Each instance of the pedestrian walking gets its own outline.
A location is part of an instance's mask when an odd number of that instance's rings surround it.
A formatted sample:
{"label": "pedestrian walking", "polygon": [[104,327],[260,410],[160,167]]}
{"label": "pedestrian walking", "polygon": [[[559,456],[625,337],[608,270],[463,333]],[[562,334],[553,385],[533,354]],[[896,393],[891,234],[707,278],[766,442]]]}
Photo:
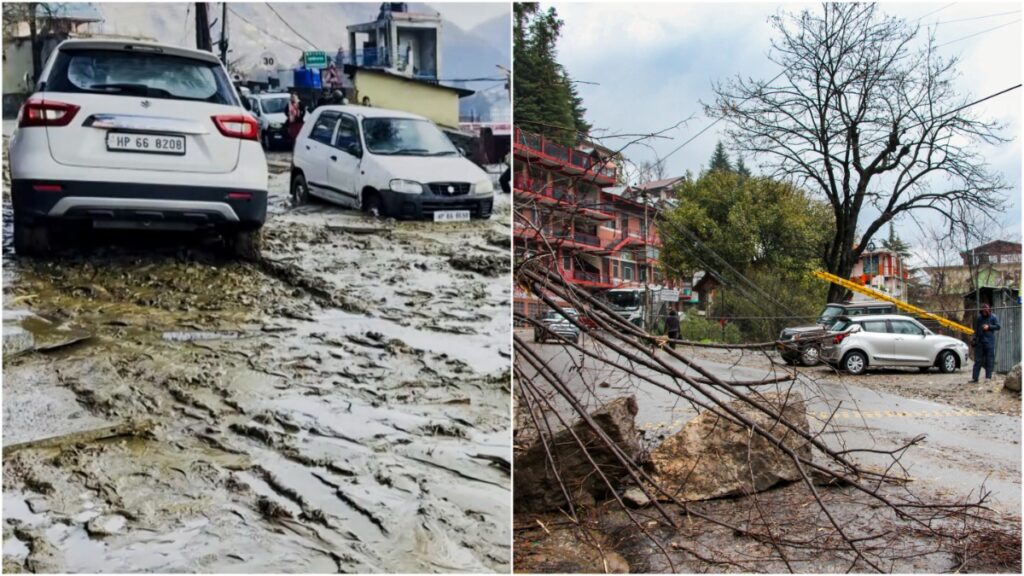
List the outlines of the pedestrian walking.
{"label": "pedestrian walking", "polygon": [[287,132],[292,143],[294,144],[298,134],[302,128],[304,119],[305,111],[297,93],[292,92],[290,101],[287,110]]}
{"label": "pedestrian walking", "polygon": [[675,345],[674,340],[679,339],[679,329],[680,331],[679,317],[674,309],[669,311],[665,323],[667,335],[669,339],[669,346],[673,349],[675,349]]}
{"label": "pedestrian walking", "polygon": [[979,315],[976,319],[973,327],[975,332],[972,342],[974,349],[975,359],[971,383],[978,383],[982,367],[984,367],[986,379],[990,380],[993,373],[996,348],[995,334],[1000,328],[999,319],[991,311],[990,304],[983,304]]}

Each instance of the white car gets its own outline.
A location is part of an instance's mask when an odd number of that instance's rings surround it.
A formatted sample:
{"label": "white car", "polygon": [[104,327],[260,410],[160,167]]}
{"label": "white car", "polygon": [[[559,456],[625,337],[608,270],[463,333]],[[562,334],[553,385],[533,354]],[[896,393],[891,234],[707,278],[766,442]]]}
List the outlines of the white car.
{"label": "white car", "polygon": [[288,105],[290,100],[290,93],[262,93],[248,96],[250,111],[259,123],[260,142],[265,150],[270,150],[273,146],[288,143],[288,136],[286,126]]}
{"label": "white car", "polygon": [[244,109],[222,64],[210,53],[154,43],[119,40],[68,40],[57,46],[42,71],[40,83],[22,107],[9,147],[15,250],[22,255],[44,255],[50,250],[52,228],[58,225],[65,229],[75,222],[98,228],[212,230],[223,234],[230,248],[241,257],[254,258],[258,252],[259,231],[266,218],[268,179],[266,159],[257,140],[258,124]]}
{"label": "white car", "polygon": [[490,217],[493,205],[493,183],[488,174],[464,157],[443,132],[428,119],[404,112],[371,107],[332,105],[318,108],[308,115],[294,146],[291,191],[296,204],[304,202],[312,196],[379,215],[402,219],[431,218],[436,221],[453,221]]}
{"label": "white car", "polygon": [[833,338],[825,341],[821,351],[821,358],[829,364],[855,375],[863,374],[869,367],[917,367],[923,372],[937,366],[943,373],[953,373],[967,362],[968,345],[957,339],[935,334],[911,317],[899,315],[867,315],[852,317],[842,317],[832,326]]}

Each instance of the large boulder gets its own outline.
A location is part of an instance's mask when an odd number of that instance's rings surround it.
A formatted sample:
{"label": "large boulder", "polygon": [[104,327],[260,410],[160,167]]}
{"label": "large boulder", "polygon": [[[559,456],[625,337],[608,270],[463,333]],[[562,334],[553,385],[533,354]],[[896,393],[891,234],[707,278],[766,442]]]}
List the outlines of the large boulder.
{"label": "large boulder", "polygon": [[[753,493],[765,490],[780,483],[799,480],[801,476],[792,458],[767,439],[747,428],[707,411],[690,421],[677,433],[667,439],[651,453],[651,461],[655,469],[654,477],[668,491],[683,501],[694,501]],[[730,406],[763,429],[782,439],[784,445],[806,458],[811,458],[811,446],[782,423],[744,403],[735,400]],[[769,393],[756,400],[777,412],[782,402],[782,417],[802,431],[809,431],[804,400],[799,393],[781,394]]]}
{"label": "large boulder", "polygon": [[1021,392],[1021,364],[1018,363],[1010,370],[1005,379],[1004,383],[1004,387],[1009,390],[1017,392]]}
{"label": "large boulder", "polygon": [[[559,476],[577,505],[589,506],[610,493],[608,487],[595,471],[590,459],[598,465],[613,485],[621,479],[626,471],[610,449],[582,419],[572,425],[572,433],[565,429],[546,439],[558,465],[558,476],[549,463],[542,441],[536,441],[521,455],[517,456],[514,463],[514,506],[516,512],[544,512],[566,507],[565,497],[558,482]],[[634,420],[638,410],[635,396],[617,398],[591,414],[594,421],[631,460],[635,461],[641,450]],[[573,432],[588,448],[587,452],[583,451],[574,437]]]}

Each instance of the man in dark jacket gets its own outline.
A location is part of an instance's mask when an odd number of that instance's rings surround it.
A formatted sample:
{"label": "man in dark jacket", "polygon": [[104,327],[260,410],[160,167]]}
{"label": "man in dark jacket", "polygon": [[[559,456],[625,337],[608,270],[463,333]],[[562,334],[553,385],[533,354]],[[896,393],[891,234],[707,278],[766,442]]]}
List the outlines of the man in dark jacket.
{"label": "man in dark jacket", "polygon": [[669,344],[671,348],[675,349],[675,344],[671,341],[679,338],[679,331],[680,329],[679,318],[675,310],[670,310],[666,319],[665,324],[667,336],[670,340]]}
{"label": "man in dark jacket", "polygon": [[975,360],[973,368],[972,383],[978,382],[982,366],[985,370],[986,379],[991,379],[994,366],[995,351],[996,347],[995,334],[1000,328],[999,319],[992,313],[989,304],[983,304],[979,315],[976,319],[973,326],[975,333],[973,337]]}

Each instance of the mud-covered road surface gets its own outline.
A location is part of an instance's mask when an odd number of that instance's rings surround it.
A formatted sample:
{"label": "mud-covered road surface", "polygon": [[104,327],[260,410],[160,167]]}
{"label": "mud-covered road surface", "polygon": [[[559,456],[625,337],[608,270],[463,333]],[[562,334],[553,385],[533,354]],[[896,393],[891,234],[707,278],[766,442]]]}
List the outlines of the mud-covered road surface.
{"label": "mud-covered road surface", "polygon": [[288,198],[287,155],[272,155],[271,202],[262,261],[252,264],[226,260],[205,241],[174,235],[107,234],[89,238],[49,261],[20,259],[11,251],[9,191],[4,192],[4,279],[5,327],[21,327],[34,336],[35,349],[4,356],[3,565],[5,571],[64,572],[493,572],[510,570],[509,305],[509,197],[498,192],[492,220],[453,224],[381,221],[323,203],[293,207]]}

